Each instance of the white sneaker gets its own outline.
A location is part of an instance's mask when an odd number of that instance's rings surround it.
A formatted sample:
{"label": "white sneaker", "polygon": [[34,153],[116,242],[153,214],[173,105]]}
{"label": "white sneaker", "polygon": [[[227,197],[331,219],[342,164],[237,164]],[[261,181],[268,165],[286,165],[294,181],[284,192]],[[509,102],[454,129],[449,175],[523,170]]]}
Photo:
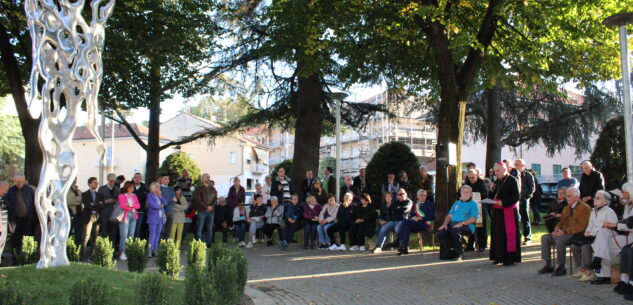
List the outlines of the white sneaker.
{"label": "white sneaker", "polygon": [[257,242],[257,239],[254,235],[253,237],[252,235],[251,240],[250,242],[254,244],[258,243]]}
{"label": "white sneaker", "polygon": [[125,252],[123,252],[122,254],[121,252],[120,259],[122,261],[126,261],[127,259],[127,255],[126,257]]}
{"label": "white sneaker", "polygon": [[253,244],[254,243],[250,242],[244,247],[249,248],[253,248]]}
{"label": "white sneaker", "polygon": [[244,241],[240,241],[242,242],[239,242],[238,246],[240,247],[244,247],[245,246],[245,242]]}
{"label": "white sneaker", "polygon": [[347,249],[345,244],[342,244],[336,249],[342,251],[346,251]]}
{"label": "white sneaker", "polygon": [[364,246],[360,246],[359,249],[359,251],[366,251],[366,247]]}
{"label": "white sneaker", "polygon": [[350,251],[357,251],[359,250],[359,246],[353,245],[355,246],[351,246],[350,249]]}
{"label": "white sneaker", "polygon": [[378,254],[382,252],[382,251],[381,247],[376,247],[373,251],[373,253]]}
{"label": "white sneaker", "polygon": [[583,282],[589,282],[593,281],[597,279],[597,278],[593,273],[589,275],[583,274],[578,280],[578,281]]}
{"label": "white sneaker", "polygon": [[338,246],[336,244],[332,244],[328,249],[328,250],[333,251],[338,250]]}
{"label": "white sneaker", "polygon": [[570,276],[573,278],[579,278],[583,276],[585,274],[581,271],[577,271],[577,272]]}

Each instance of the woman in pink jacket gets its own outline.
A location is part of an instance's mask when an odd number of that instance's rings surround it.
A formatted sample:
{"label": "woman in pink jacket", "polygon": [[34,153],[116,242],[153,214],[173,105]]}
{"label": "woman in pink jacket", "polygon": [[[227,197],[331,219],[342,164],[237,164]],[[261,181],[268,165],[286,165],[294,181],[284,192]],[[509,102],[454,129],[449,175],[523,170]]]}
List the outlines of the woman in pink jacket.
{"label": "woman in pink jacket", "polygon": [[119,224],[120,242],[119,241],[120,259],[124,261],[128,259],[125,254],[125,242],[128,236],[133,238],[135,232],[137,217],[138,219],[137,210],[141,208],[138,198],[133,192],[135,188],[133,182],[127,181],[124,185],[118,198],[118,202],[121,209],[125,211],[123,219]]}

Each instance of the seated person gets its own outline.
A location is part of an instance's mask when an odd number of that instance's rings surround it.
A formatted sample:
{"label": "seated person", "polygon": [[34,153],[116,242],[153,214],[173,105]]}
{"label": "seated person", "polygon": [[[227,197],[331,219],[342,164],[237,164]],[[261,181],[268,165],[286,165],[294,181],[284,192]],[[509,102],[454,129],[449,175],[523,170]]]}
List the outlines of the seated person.
{"label": "seated person", "polygon": [[[386,238],[390,232],[395,232],[397,234],[400,223],[409,213],[413,204],[410,199],[408,199],[405,191],[405,195],[401,196],[400,200],[398,200],[392,203],[393,193],[384,193],[383,198],[384,202],[381,207],[380,216],[378,221],[380,225],[380,229],[376,243],[376,248],[372,251],[375,253],[380,253],[385,246]],[[426,201],[426,190],[419,190],[417,195],[418,201],[422,202]]]}
{"label": "seated person", "polygon": [[471,235],[475,230],[475,225],[478,215],[478,207],[476,202],[472,200],[472,188],[468,185],[463,185],[460,190],[460,199],[454,203],[446,216],[444,222],[438,229],[437,235],[441,239],[452,241],[455,253],[456,254],[455,259],[459,261],[463,260],[462,237]]}
{"label": "seated person", "polygon": [[239,240],[239,247],[245,247],[245,243],[246,221],[248,216],[248,212],[243,202],[239,202],[238,206],[233,210],[233,214],[232,221],[237,239]]}
{"label": "seated person", "polygon": [[[351,235],[351,229],[352,225],[356,219],[356,215],[355,210],[356,206],[352,203],[354,195],[353,193],[346,193],[343,197],[343,203],[339,206],[337,214],[337,219],[336,223],[332,226],[328,228],[327,233],[332,243],[329,250],[334,251],[338,250],[343,251],[347,249],[345,245],[346,239],[346,234],[350,231],[350,240],[354,239]],[[339,233],[340,243],[336,243],[336,240],[334,235],[335,231]]]}
{"label": "seated person", "polygon": [[629,234],[633,231],[633,206],[631,203],[631,198],[633,194],[633,183],[627,182],[622,187],[622,195],[619,202],[624,206],[624,211],[622,220],[618,221],[608,221],[603,223],[603,228],[598,231],[592,246],[594,254],[594,258],[592,264],[592,268],[600,269],[597,280],[591,283],[600,284],[606,282],[600,278],[610,278],[611,264],[620,253],[622,262],[620,268],[621,270],[620,281],[614,290],[621,293],[628,293],[633,294],[633,283],[629,283],[630,267],[633,260],[631,255],[625,260],[625,249],[631,250],[630,245],[633,241],[633,237]]}
{"label": "seated person", "polygon": [[[591,211],[590,206],[580,200],[580,190],[576,187],[569,187],[566,192],[566,198],[568,205],[563,209],[560,221],[556,226],[553,233],[546,234],[541,237],[541,257],[545,262],[545,266],[538,271],[538,274],[553,273],[553,276],[562,276],[566,275],[565,261],[566,255],[566,248],[570,243],[575,234],[582,234],[587,227]],[[555,246],[557,251],[557,258],[558,268],[554,270],[551,260],[551,247]],[[581,268],[581,257],[578,255],[573,256],[575,266]]]}
{"label": "seated person", "polygon": [[214,215],[215,232],[222,232],[222,240],[225,244],[227,241],[227,237],[228,229],[231,225],[232,215],[233,217],[233,212],[227,205],[225,197],[218,197],[218,203],[215,208]]}
{"label": "seated person", "polygon": [[590,281],[597,284],[610,283],[610,276],[603,276],[602,273],[598,281],[593,273],[593,268],[591,268],[593,251],[592,247],[595,237],[599,231],[603,227],[604,223],[617,223],[617,214],[608,206],[611,201],[611,196],[607,191],[599,190],[594,197],[594,207],[591,212],[587,228],[585,230],[583,238],[576,238],[572,240],[572,249],[573,255],[581,257],[582,264],[582,268],[571,277],[578,278],[582,282]]}
{"label": "seated person", "polygon": [[[400,245],[398,251],[398,255],[404,255],[408,254],[409,237],[410,233],[422,232],[431,228],[431,222],[434,221],[434,207],[432,203],[427,200],[425,201],[414,204],[410,212],[407,216],[408,219],[403,220],[400,224],[397,235]],[[397,193],[398,196],[405,196],[406,192],[400,189]]]}
{"label": "seated person", "polygon": [[284,228],[282,231],[282,237],[280,243],[282,248],[286,248],[293,238],[295,232],[301,229],[302,224],[301,221],[303,213],[303,206],[299,202],[299,198],[297,194],[292,194],[290,204],[285,207],[284,214]]}
{"label": "seated person", "polygon": [[280,205],[277,197],[272,195],[270,202],[270,206],[268,206],[264,216],[265,216],[265,223],[263,227],[263,231],[266,237],[267,246],[273,246],[272,235],[275,230],[279,230],[281,222],[283,218],[284,208]]}
{"label": "seated person", "polygon": [[331,242],[329,237],[326,232],[329,228],[335,224],[339,206],[336,200],[335,195],[329,194],[327,200],[327,204],[322,208],[318,219],[319,225],[317,226],[317,230],[319,241],[319,249],[329,249]]}
{"label": "seated person", "polygon": [[246,248],[252,248],[253,244],[257,242],[256,235],[257,229],[262,229],[265,223],[265,215],[267,208],[263,203],[263,199],[262,195],[257,194],[254,195],[255,199],[255,205],[251,206],[247,215],[248,215],[246,222],[249,223],[249,242],[246,246]]}
{"label": "seated person", "polygon": [[544,217],[545,221],[545,225],[549,233],[552,233],[560,220],[561,214],[563,209],[567,204],[565,197],[567,188],[563,187],[559,187],[557,191],[557,199],[553,200],[550,204],[547,211]]}
{"label": "seated person", "polygon": [[366,251],[365,242],[366,244],[366,239],[371,237],[375,234],[376,222],[376,210],[371,205],[371,199],[369,195],[365,193],[360,196],[360,204],[355,208],[356,218],[352,224],[350,232],[350,251]]}
{"label": "seated person", "polygon": [[316,197],[311,195],[306,198],[306,204],[303,210],[304,236],[304,249],[308,249],[309,244],[310,249],[314,249],[316,244],[317,236],[317,227],[319,223],[319,216],[322,209],[321,205],[317,203]]}

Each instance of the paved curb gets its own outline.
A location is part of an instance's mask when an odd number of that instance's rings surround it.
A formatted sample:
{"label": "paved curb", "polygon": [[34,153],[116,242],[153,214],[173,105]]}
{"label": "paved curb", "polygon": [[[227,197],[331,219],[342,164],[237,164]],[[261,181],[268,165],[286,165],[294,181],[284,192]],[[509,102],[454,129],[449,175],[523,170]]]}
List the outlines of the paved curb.
{"label": "paved curb", "polygon": [[250,297],[253,302],[253,304],[258,305],[275,305],[275,301],[267,294],[259,290],[252,288],[247,285],[245,288],[245,292],[244,293],[249,297]]}

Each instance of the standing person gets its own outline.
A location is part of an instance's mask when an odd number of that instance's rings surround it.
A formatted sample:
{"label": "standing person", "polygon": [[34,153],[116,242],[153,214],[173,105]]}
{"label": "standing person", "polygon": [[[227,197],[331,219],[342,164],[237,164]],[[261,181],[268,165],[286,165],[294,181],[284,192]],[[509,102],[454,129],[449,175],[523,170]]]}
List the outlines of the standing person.
{"label": "standing person", "polygon": [[248,212],[244,204],[245,203],[239,203],[237,208],[233,209],[233,216],[232,221],[235,229],[235,233],[237,238],[239,242],[238,247],[245,247],[245,241],[246,223],[248,216]]}
{"label": "standing person", "polygon": [[136,227],[134,233],[134,238],[138,238],[147,239],[148,235],[148,229],[146,221],[146,217],[147,211],[146,202],[149,191],[148,189],[142,181],[143,177],[141,173],[134,173],[132,181],[134,185],[134,193],[137,197],[141,206],[141,208],[137,210],[137,217]]}
{"label": "standing person", "polygon": [[376,210],[371,205],[371,199],[369,194],[362,194],[360,197],[360,204],[355,209],[355,218],[350,231],[350,251],[366,251],[365,242],[366,244],[366,239],[371,237],[375,234],[376,222],[376,216],[377,218]]}
{"label": "standing person", "polygon": [[461,241],[463,237],[471,235],[475,229],[475,223],[478,216],[478,210],[477,203],[472,200],[472,188],[468,185],[463,185],[460,190],[460,199],[454,203],[445,218],[444,222],[438,229],[437,235],[440,239],[451,241],[456,255],[455,259],[459,261],[463,260],[463,253]]}
{"label": "standing person", "polygon": [[34,203],[34,191],[26,182],[25,177],[21,174],[16,174],[13,179],[14,185],[10,187],[6,195],[6,198],[8,202],[8,217],[10,225],[13,224],[15,228],[12,235],[12,248],[15,250],[22,250],[22,241],[24,236],[34,236],[37,224],[38,224]]}
{"label": "standing person", "polygon": [[[398,255],[404,255],[408,254],[409,237],[410,233],[422,232],[430,229],[432,225],[431,223],[435,218],[434,204],[427,200],[426,200],[425,201],[421,201],[412,206],[410,212],[407,216],[408,219],[403,220],[399,226],[397,235],[399,243]],[[399,199],[406,196],[406,192],[401,188],[398,192]],[[422,199],[421,195],[418,199]]]}
{"label": "standing person", "polygon": [[161,190],[157,182],[150,183],[149,189],[150,193],[148,194],[147,203],[148,212],[147,217],[147,222],[149,226],[149,238],[148,242],[149,248],[149,252],[148,257],[156,256],[160,239],[162,227],[166,221],[166,217],[164,207],[168,205],[168,203],[161,193]]}
{"label": "standing person", "polygon": [[339,201],[342,202],[343,198],[346,193],[352,193],[354,197],[356,197],[360,195],[360,193],[358,193],[358,189],[353,184],[353,180],[350,175],[346,175],[344,179],[344,185],[340,187],[340,196]]}
{"label": "standing person", "polygon": [[283,205],[280,205],[278,199],[275,197],[271,198],[270,206],[267,207],[264,217],[265,217],[265,223],[263,227],[263,231],[266,237],[267,246],[273,246],[272,235],[276,229],[281,237],[281,235],[279,232],[281,222],[283,218],[284,209]]}
{"label": "standing person", "polygon": [[585,161],[582,163],[582,167],[583,173],[580,182],[579,187],[581,200],[586,203],[591,207],[593,207],[593,197],[598,190],[605,190],[605,184],[603,175],[595,169],[590,161]]}
{"label": "standing person", "polygon": [[[473,225],[474,230],[470,230],[472,234],[468,236],[467,250],[474,250],[475,234],[478,244],[478,248],[481,253],[487,248],[487,238],[488,238],[486,226],[488,215],[488,209],[485,204],[481,204],[481,210],[482,220],[481,224],[477,225]],[[481,199],[487,198],[489,193],[488,189],[484,183],[479,177],[476,172],[477,171],[472,169],[468,171],[466,180],[464,184],[465,185],[470,187],[472,193],[479,193]],[[478,212],[479,215],[479,209]]]}
{"label": "standing person", "polygon": [[202,184],[195,190],[195,207],[197,212],[196,225],[196,238],[199,240],[205,240],[207,247],[210,247],[212,243],[214,216],[215,218],[214,210],[217,199],[217,191],[211,184],[210,178],[209,174],[205,173],[202,176]]}
{"label": "standing person", "polygon": [[167,204],[164,208],[167,219],[162,230],[162,238],[165,239],[169,238],[169,236],[171,229],[171,225],[173,221],[172,208],[176,204],[177,200],[174,190],[170,185],[169,187],[170,181],[170,177],[166,174],[162,174],[160,177],[160,188],[162,196],[166,200]]}
{"label": "standing person", "polygon": [[120,193],[120,187],[116,185],[116,176],[113,172],[107,175],[107,183],[99,188],[99,192],[104,197],[104,203],[100,210],[100,236],[109,238],[111,243],[115,244],[118,236],[118,223],[109,221],[109,219],[114,209],[114,205],[118,203],[118,196]]}
{"label": "standing person", "polygon": [[[255,195],[255,205],[249,207],[246,221],[249,227],[249,242],[246,246],[246,248],[252,248],[257,241],[256,234],[257,230],[263,228],[265,222],[264,218],[267,210],[267,208],[263,203],[262,197],[258,195]],[[276,196],[272,196],[270,201],[277,200]]]}
{"label": "standing person", "polygon": [[532,212],[533,218],[533,226],[537,226],[541,225],[542,221],[541,215],[539,210],[542,200],[542,189],[540,184],[537,178],[537,174],[534,170],[530,169],[529,171],[534,178],[535,186],[535,191],[532,200],[530,200],[530,208]]}
{"label": "standing person", "polygon": [[557,182],[557,189],[563,187],[566,189],[570,187],[576,187],[580,186],[576,178],[572,177],[572,174],[570,169],[566,167],[562,169],[562,179]]}
{"label": "standing person", "polygon": [[291,198],[291,195],[295,193],[293,188],[292,183],[290,178],[286,176],[285,169],[281,166],[277,171],[277,175],[272,183],[270,195],[275,196],[284,204],[289,203]]}
{"label": "standing person", "polygon": [[[318,204],[322,206],[326,204],[327,202],[327,192],[323,189],[322,184],[318,179],[313,183],[313,187],[310,195],[314,196]],[[306,198],[306,203],[307,201],[307,196]]]}
{"label": "standing person", "polygon": [[83,232],[83,227],[81,221],[82,210],[81,191],[77,185],[77,178],[75,178],[67,194],[67,203],[71,219],[71,227],[74,232],[74,240],[76,245],[80,245],[82,240]]}
{"label": "standing person", "polygon": [[336,201],[336,198],[334,194],[329,194],[327,201],[327,205],[322,208],[318,218],[318,222],[317,231],[319,239],[319,249],[324,250],[330,248],[331,241],[326,233],[329,228],[335,224],[338,211],[339,205]]}
{"label": "standing person", "polygon": [[102,194],[98,191],[99,183],[96,177],[91,177],[87,181],[89,189],[81,195],[83,207],[81,218],[81,222],[83,226],[82,256],[85,260],[92,251],[88,251],[88,245],[90,241],[91,247],[94,247],[94,242],[99,235],[100,225],[101,223],[99,218],[100,214],[99,212],[105,203],[105,199]]}
{"label": "standing person", "polygon": [[525,161],[521,159],[517,159],[515,162],[515,167],[520,177],[520,202],[519,209],[520,221],[522,224],[522,229],[524,238],[523,245],[531,245],[531,224],[529,216],[530,206],[530,201],[535,191],[535,181],[533,176],[529,173],[525,167]]}
{"label": "standing person", "polygon": [[509,174],[506,164],[500,162],[494,165],[494,169],[497,179],[494,185],[495,194],[492,198],[496,202],[490,206],[492,210],[490,258],[494,264],[502,263],[505,267],[521,261],[521,251],[520,247],[521,241],[519,227],[519,221],[518,206],[521,196],[519,183],[516,177]]}
{"label": "standing person", "polygon": [[[215,228],[216,232],[222,232],[222,242],[227,243],[228,233],[229,227],[231,226],[233,214],[234,209],[230,208],[227,204],[227,200],[222,196],[218,198],[218,203],[215,208],[214,223]],[[212,241],[215,242],[215,236]]]}
{"label": "standing person", "polygon": [[[306,204],[303,210],[304,236],[304,249],[307,250],[308,246],[312,249],[314,249],[316,244],[317,236],[317,228],[319,224],[319,216],[322,209],[322,205],[318,204],[314,196],[308,196],[306,199]],[[330,197],[334,196],[328,195]]]}
{"label": "standing person", "polygon": [[427,194],[427,197],[430,202],[434,202],[433,186],[434,182],[433,176],[430,176],[425,166],[420,166],[421,184],[421,188],[425,190]]}
{"label": "standing person", "polygon": [[[475,171],[477,172],[477,176],[478,176],[480,180],[482,180],[486,188],[486,190],[490,191],[493,183],[492,180],[484,175],[485,174],[480,168],[476,168]],[[484,198],[486,197],[481,197]]]}
{"label": "standing person", "polygon": [[411,194],[411,188],[412,186],[407,173],[406,171],[401,171],[399,174],[399,179],[398,183],[399,187],[405,189],[405,191],[408,193],[406,194]]}
{"label": "standing person", "polygon": [[134,189],[133,183],[128,181],[124,183],[122,190],[121,188],[122,193],[118,197],[118,202],[119,206],[124,212],[123,220],[119,222],[120,241],[119,242],[120,259],[124,261],[128,259],[125,254],[125,242],[128,237],[133,237],[136,226],[137,216],[136,211],[141,207],[137,196],[133,193]]}
{"label": "standing person", "polygon": [[325,176],[322,183],[322,186],[328,195],[331,194],[336,194],[336,187],[337,189],[336,183],[336,179],[333,174],[333,169],[330,167],[326,167],[325,172]]}
{"label": "standing person", "polygon": [[395,175],[392,173],[388,173],[387,178],[387,182],[383,184],[381,190],[381,194],[383,195],[386,193],[391,193],[395,196],[398,191],[399,187],[400,188],[398,183],[395,179]]}
{"label": "standing person", "polygon": [[[351,229],[353,224],[356,219],[356,212],[355,214],[356,205],[352,204],[353,198],[354,197],[352,193],[345,193],[344,198],[341,205],[339,206],[336,219],[336,223],[327,230],[327,233],[332,243],[328,250],[334,251],[337,250],[344,251],[347,249],[345,244],[346,242],[346,234],[350,232],[350,245],[354,245],[355,238],[352,234]],[[337,243],[334,235],[335,231],[339,233],[339,237],[340,243]]]}
{"label": "standing person", "polygon": [[185,211],[189,208],[189,203],[182,190],[182,187],[178,186],[174,186],[174,190],[177,200],[172,209],[172,222],[170,230],[170,238],[175,240],[178,249],[180,249],[182,237],[183,237],[185,217]]}
{"label": "standing person", "polygon": [[2,266],[2,254],[4,250],[9,229],[8,220],[8,205],[6,201],[5,202],[5,197],[8,191],[9,187],[7,183],[3,181],[0,181],[0,266]]}
{"label": "standing person", "polygon": [[120,175],[116,177],[115,185],[120,188],[121,188],[121,187],[124,183],[126,179],[124,175]]}
{"label": "standing person", "polygon": [[263,186],[262,185],[262,189],[265,195],[267,200],[270,198],[271,194],[270,194],[272,186],[272,179],[268,174],[265,178],[265,182]]}
{"label": "standing person", "polygon": [[317,179],[314,178],[313,172],[312,170],[308,170],[307,172],[306,170],[306,178],[303,179],[301,186],[301,201],[305,202],[305,200],[309,194],[310,196],[313,184]]}
{"label": "standing person", "polygon": [[[255,193],[252,195],[258,194],[262,196],[263,200],[263,202],[268,202],[270,196],[265,193],[261,184],[257,183],[255,187]],[[249,200],[249,205],[253,205],[254,203],[254,196],[251,196]]]}
{"label": "standing person", "polygon": [[353,185],[357,187],[359,193],[366,193],[368,192],[368,188],[366,180],[366,169],[362,167],[359,171],[359,175],[356,177],[354,179]]}
{"label": "standing person", "polygon": [[285,207],[284,214],[284,228],[283,228],[281,241],[280,241],[282,248],[286,248],[290,242],[292,242],[295,232],[301,229],[301,222],[303,211],[303,206],[299,202],[299,198],[297,194],[293,194],[291,198],[291,204]]}
{"label": "standing person", "polygon": [[191,200],[192,193],[192,189],[191,191],[193,181],[187,169],[183,169],[181,173],[183,173],[181,177],[177,178],[176,182],[176,186],[180,187],[180,189],[182,192],[182,196],[184,196],[187,200]]}
{"label": "standing person", "polygon": [[[493,168],[489,168],[487,172],[487,176],[486,176],[492,183],[496,182],[497,178],[494,172],[494,170]],[[488,188],[491,190],[492,190],[492,188]]]}
{"label": "standing person", "polygon": [[243,186],[241,186],[241,182],[239,178],[235,177],[233,181],[233,185],[229,190],[226,200],[227,206],[232,209],[234,209],[239,203],[240,202],[245,202],[245,190]]}

